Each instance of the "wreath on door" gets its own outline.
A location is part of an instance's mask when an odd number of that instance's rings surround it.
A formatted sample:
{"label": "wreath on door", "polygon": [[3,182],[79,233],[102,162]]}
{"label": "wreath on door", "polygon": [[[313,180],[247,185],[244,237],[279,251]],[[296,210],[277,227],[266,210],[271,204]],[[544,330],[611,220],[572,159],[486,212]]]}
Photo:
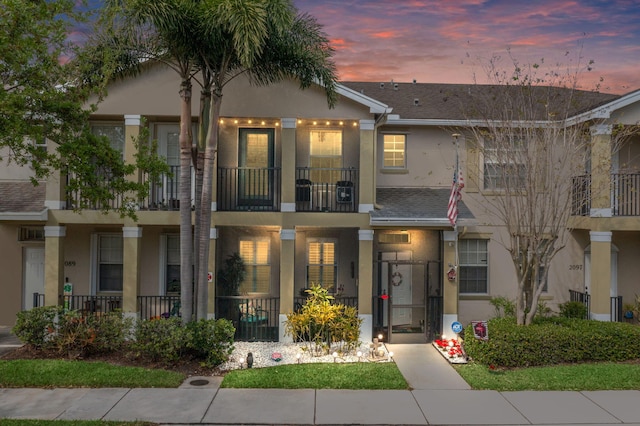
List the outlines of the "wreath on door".
{"label": "wreath on door", "polygon": [[391,274],[391,284],[394,286],[399,286],[401,285],[403,281],[403,277],[401,273],[397,270]]}

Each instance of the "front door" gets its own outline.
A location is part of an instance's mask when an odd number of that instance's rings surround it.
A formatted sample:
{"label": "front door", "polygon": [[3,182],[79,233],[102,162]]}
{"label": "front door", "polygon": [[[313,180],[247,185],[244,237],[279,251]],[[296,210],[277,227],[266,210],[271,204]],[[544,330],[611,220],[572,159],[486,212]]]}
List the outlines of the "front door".
{"label": "front door", "polygon": [[[43,301],[44,289],[44,268],[45,262],[44,247],[24,247],[24,280],[23,309],[27,310],[34,307],[34,298],[38,300],[37,306],[41,305]],[[35,293],[42,296],[33,297]]]}
{"label": "front door", "polygon": [[238,196],[238,203],[243,206],[263,206],[272,204],[274,193],[273,183],[274,147],[274,129],[240,129],[239,140]]}

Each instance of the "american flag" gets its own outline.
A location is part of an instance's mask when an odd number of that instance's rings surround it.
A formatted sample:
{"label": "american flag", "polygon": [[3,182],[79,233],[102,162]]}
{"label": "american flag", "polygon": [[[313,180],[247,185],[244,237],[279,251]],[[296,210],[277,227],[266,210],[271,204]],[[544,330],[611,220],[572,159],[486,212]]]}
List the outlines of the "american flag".
{"label": "american flag", "polygon": [[458,214],[458,203],[461,198],[461,191],[464,187],[464,182],[461,170],[457,166],[454,172],[452,187],[448,204],[447,216],[452,226],[455,227],[456,225]]}

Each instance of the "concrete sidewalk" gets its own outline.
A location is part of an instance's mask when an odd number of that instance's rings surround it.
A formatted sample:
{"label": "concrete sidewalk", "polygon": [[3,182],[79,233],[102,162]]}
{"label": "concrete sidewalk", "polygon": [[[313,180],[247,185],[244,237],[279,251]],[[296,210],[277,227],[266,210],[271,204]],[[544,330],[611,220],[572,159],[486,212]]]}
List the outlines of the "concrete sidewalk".
{"label": "concrete sidewalk", "polygon": [[[366,391],[350,390],[220,389],[221,377],[191,377],[178,389],[81,388],[71,389],[0,389],[0,418],[27,419],[111,420],[122,421],[143,420],[166,425],[220,424],[229,425],[251,424],[330,425],[354,424],[365,425],[399,424],[406,425],[601,425],[627,424],[640,426],[640,390],[627,391],[549,392],[504,392],[471,390],[444,358],[430,345],[387,345],[401,371],[409,383],[411,390]],[[14,345],[16,341],[4,341],[8,345]]]}

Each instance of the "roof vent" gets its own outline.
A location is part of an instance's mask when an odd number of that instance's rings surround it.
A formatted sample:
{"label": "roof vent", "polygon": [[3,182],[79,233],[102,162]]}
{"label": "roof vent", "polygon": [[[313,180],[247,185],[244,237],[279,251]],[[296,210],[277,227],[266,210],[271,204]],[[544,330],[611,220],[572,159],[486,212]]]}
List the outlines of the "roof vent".
{"label": "roof vent", "polygon": [[394,86],[394,90],[398,90],[398,84],[396,83],[394,83],[393,88]]}
{"label": "roof vent", "polygon": [[383,89],[384,89],[385,85],[385,83],[383,82],[380,83],[380,88]]}
{"label": "roof vent", "polygon": [[414,106],[419,106],[419,98],[414,98]]}

